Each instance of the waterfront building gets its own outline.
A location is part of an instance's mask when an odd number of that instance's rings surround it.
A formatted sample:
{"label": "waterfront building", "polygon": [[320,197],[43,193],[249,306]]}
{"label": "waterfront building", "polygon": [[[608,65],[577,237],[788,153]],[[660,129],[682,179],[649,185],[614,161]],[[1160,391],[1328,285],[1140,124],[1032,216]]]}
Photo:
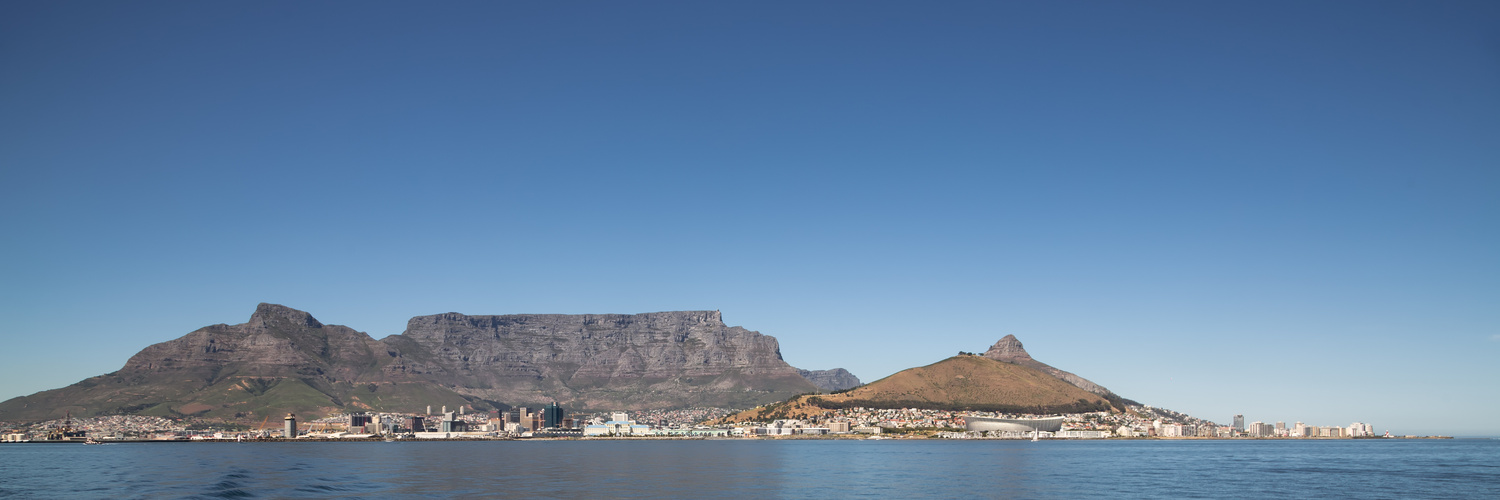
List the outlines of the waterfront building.
{"label": "waterfront building", "polygon": [[1237,415],[1239,414],[1233,416],[1233,422],[1232,426],[1235,432],[1239,433],[1243,433],[1246,429],[1243,415]]}
{"label": "waterfront building", "polygon": [[828,422],[828,425],[831,433],[849,433],[851,427],[849,422],[845,421]]}
{"label": "waterfront building", "polygon": [[594,424],[585,426],[583,435],[588,436],[633,436],[651,435],[652,431],[649,426],[637,423],[629,419],[627,414],[623,412],[612,413],[612,419],[601,424]]}

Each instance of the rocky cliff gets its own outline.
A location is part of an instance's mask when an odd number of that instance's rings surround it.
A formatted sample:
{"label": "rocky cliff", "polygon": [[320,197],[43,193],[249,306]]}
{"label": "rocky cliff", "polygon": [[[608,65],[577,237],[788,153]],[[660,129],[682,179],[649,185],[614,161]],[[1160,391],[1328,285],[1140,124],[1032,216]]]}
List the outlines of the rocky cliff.
{"label": "rocky cliff", "polygon": [[861,385],[860,379],[841,367],[829,370],[810,370],[798,369],[799,374],[824,391],[836,391],[854,388]]}
{"label": "rocky cliff", "polygon": [[752,406],[816,389],[783,360],[776,339],[744,328],[725,326],[718,311],[684,311],[625,315],[529,315],[473,316],[451,313],[411,318],[404,333],[381,340],[401,353],[387,372],[421,374],[467,395],[499,401],[532,403],[556,400],[578,408],[640,409],[685,406]]}

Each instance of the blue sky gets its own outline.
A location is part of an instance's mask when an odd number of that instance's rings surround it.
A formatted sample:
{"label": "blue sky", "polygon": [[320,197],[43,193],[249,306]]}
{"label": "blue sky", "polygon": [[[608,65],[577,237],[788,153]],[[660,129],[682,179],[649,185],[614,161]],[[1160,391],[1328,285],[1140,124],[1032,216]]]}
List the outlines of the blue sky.
{"label": "blue sky", "polygon": [[1500,8],[1492,2],[1358,2],[743,3],[7,2],[0,9],[0,343],[0,400],[118,369],[138,349],[214,323],[243,323],[260,301],[285,304],[380,337],[400,333],[411,316],[453,311],[471,314],[639,312],[719,308],[727,322],[776,336],[789,363],[811,369],[844,367],[868,381],[1017,334],[1034,356],[1140,401],[1227,423],[1237,412],[1251,419],[1343,426],[1357,420],[1399,433],[1496,434],[1484,417],[1500,408],[1500,87]]}

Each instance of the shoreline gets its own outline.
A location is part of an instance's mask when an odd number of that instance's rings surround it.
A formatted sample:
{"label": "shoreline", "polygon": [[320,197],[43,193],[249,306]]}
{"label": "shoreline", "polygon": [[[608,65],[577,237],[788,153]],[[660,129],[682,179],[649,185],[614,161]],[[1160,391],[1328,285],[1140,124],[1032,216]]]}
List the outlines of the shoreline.
{"label": "shoreline", "polygon": [[[0,446],[19,444],[108,444],[164,443],[185,444],[220,443],[246,444],[265,443],[389,443],[456,442],[598,441],[860,441],[871,440],[868,435],[842,437],[823,436],[813,437],[689,437],[667,436],[607,437],[467,438],[418,439],[411,438],[388,441],[381,439],[324,439],[320,438],[235,440],[227,439],[178,440],[138,439],[109,440],[92,443],[81,441],[32,441],[0,442]],[[1061,442],[1084,441],[1097,442],[1116,441],[1242,441],[1249,442],[1272,441],[1307,442],[1420,440],[1497,439],[1484,437],[1462,438],[1450,436],[1394,436],[1365,438],[1237,438],[1183,437],[1143,437],[1091,439],[1075,438],[1053,438],[1043,439],[1037,442]],[[1028,439],[996,438],[979,438],[953,439],[922,437],[903,437],[889,436],[881,441],[897,440],[906,441],[1031,441]]]}

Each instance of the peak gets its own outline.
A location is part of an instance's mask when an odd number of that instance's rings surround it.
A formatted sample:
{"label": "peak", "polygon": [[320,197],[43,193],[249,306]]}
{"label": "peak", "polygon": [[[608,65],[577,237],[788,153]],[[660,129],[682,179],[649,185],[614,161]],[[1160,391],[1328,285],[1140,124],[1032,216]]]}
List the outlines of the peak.
{"label": "peak", "polygon": [[251,318],[250,324],[260,326],[267,326],[273,323],[289,322],[295,325],[318,328],[324,326],[308,313],[278,304],[260,303]]}
{"label": "peak", "polygon": [[984,354],[985,357],[996,360],[1010,362],[1028,361],[1033,360],[1025,350],[1021,342],[1013,335],[1006,335],[989,348]]}

